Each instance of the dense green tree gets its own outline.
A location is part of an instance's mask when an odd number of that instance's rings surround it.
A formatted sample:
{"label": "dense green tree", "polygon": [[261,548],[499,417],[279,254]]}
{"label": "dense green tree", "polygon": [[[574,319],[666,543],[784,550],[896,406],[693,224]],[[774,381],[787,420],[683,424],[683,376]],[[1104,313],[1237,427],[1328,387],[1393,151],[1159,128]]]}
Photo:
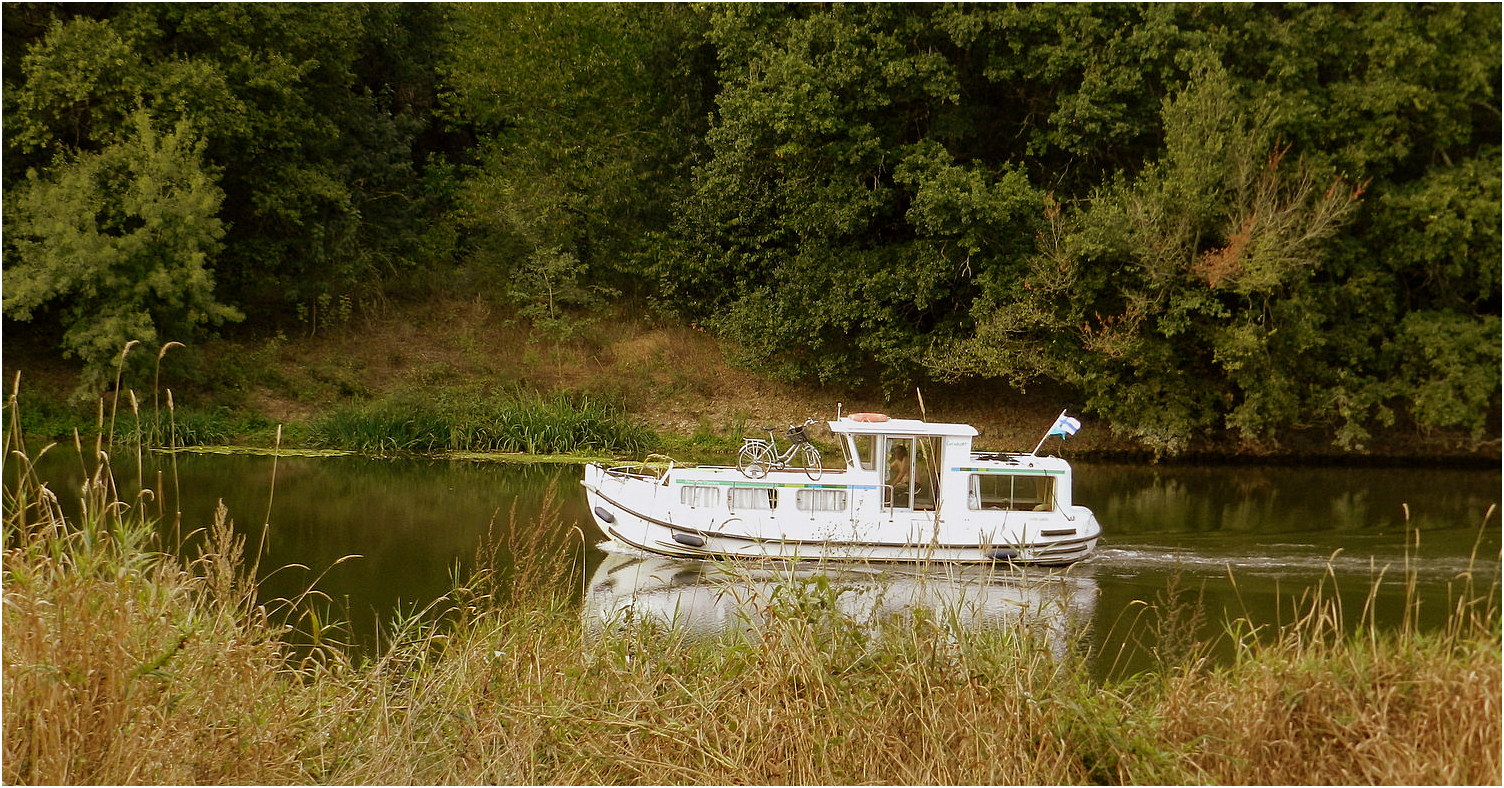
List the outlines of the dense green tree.
{"label": "dense green tree", "polygon": [[7,187],[25,169],[45,170],[76,155],[101,151],[132,132],[127,119],[138,106],[169,126],[183,120],[204,140],[204,156],[225,196],[218,215],[225,227],[224,245],[212,265],[227,297],[263,319],[313,305],[332,294],[351,294],[387,270],[417,264],[432,247],[423,218],[436,215],[427,184],[415,171],[423,162],[417,138],[432,124],[435,84],[433,41],[418,35],[440,31],[443,7],[342,4],[153,4],[25,6],[15,11],[30,23],[8,25],[8,33],[21,35],[24,55],[7,58],[5,101]]}
{"label": "dense green tree", "polygon": [[1069,383],[1090,409],[1158,451],[1178,451],[1200,436],[1228,431],[1252,444],[1268,444],[1290,429],[1321,425],[1350,448],[1401,413],[1422,427],[1459,428],[1480,437],[1498,403],[1499,9],[1487,6],[1042,4],[1015,6],[761,6],[716,8],[711,35],[720,57],[718,115],[706,139],[711,149],[677,218],[675,252],[659,269],[667,297],[737,340],[747,362],[794,379],[904,382],[924,373]]}
{"label": "dense green tree", "polygon": [[953,48],[931,19],[935,9],[922,6],[859,5],[824,8],[729,7],[717,9],[711,34],[721,56],[719,114],[707,138],[713,156],[695,171],[694,192],[684,201],[676,230],[680,244],[659,270],[665,293],[737,340],[751,359],[761,359],[785,377],[854,382],[878,374],[897,384],[921,371],[918,362],[931,342],[958,332],[979,280],[1000,276],[1031,247],[1032,228],[1043,209],[1042,193],[1011,163],[959,160],[951,147],[966,148],[966,140],[938,139],[930,132],[961,99],[957,69],[944,53]]}
{"label": "dense green tree", "polygon": [[159,132],[146,110],[128,114],[128,135],[96,152],[82,153],[51,168],[45,176],[29,171],[23,183],[11,188],[5,204],[7,241],[20,261],[4,270],[4,312],[7,317],[26,321],[40,310],[56,310],[63,326],[62,347],[84,363],[85,385],[103,383],[115,358],[130,340],[154,347],[166,338],[190,335],[201,326],[241,319],[239,311],[216,300],[210,262],[219,248],[224,229],[217,215],[223,195],[203,163],[203,143],[181,120],[172,132]]}
{"label": "dense green tree", "polygon": [[1268,111],[1241,97],[1224,70],[1210,67],[1199,72],[1183,92],[1164,106],[1165,151],[1133,180],[1105,189],[1080,209],[1058,218],[1051,239],[1033,260],[1029,274],[989,294],[978,304],[979,330],[937,363],[951,370],[1003,375],[1021,383],[1041,377],[1070,382],[1087,395],[1089,408],[1108,417],[1116,427],[1162,450],[1179,450],[1190,436],[1222,419],[1249,440],[1259,440],[1302,417],[1304,388],[1320,382],[1322,369],[1303,369],[1322,342],[1324,317],[1311,292],[1326,244],[1352,215],[1360,190],[1291,157],[1274,139]]}
{"label": "dense green tree", "polygon": [[703,132],[709,87],[704,61],[704,12],[686,5],[581,4],[478,4],[456,7],[454,41],[446,62],[448,109],[454,118],[477,129],[476,163],[467,169],[458,200],[471,258],[481,268],[495,274],[529,314],[545,314],[556,323],[560,308],[589,305],[607,288],[642,293],[641,270],[651,234],[665,226],[687,166]]}

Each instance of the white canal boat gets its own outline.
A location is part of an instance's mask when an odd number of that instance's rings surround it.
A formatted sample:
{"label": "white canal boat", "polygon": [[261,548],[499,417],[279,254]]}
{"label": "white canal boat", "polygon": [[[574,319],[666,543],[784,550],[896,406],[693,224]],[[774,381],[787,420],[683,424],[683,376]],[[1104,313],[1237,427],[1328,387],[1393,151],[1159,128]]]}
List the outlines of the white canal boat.
{"label": "white canal boat", "polygon": [[642,466],[587,465],[583,482],[594,520],[609,539],[649,552],[676,557],[979,563],[1001,561],[1017,564],[1066,565],[1087,557],[1095,547],[1102,530],[1091,510],[1072,501],[1072,469],[1064,459],[1032,453],[978,453],[971,450],[977,430],[969,425],[888,418],[879,414],[853,414],[827,423],[845,458],[839,467],[816,469],[674,467],[652,472]]}

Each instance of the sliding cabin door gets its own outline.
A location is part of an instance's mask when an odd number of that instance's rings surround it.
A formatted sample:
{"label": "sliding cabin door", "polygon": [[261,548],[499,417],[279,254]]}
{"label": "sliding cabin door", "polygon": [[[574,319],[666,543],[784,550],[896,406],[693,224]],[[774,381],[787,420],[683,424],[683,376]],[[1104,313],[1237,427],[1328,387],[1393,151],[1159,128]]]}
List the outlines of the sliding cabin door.
{"label": "sliding cabin door", "polygon": [[939,439],[930,437],[885,437],[884,442],[883,484],[888,505],[895,509],[934,511],[938,505],[938,469],[940,445]]}

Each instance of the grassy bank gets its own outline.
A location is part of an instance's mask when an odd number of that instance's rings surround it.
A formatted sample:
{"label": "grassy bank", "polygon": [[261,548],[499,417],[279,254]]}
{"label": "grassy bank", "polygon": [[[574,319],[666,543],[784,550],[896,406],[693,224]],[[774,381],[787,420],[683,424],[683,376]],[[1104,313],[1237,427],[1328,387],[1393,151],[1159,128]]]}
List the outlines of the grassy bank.
{"label": "grassy bank", "polygon": [[[407,454],[507,453],[613,456],[638,455],[669,445],[689,449],[706,445],[703,435],[662,437],[619,404],[605,397],[564,391],[550,396],[518,388],[508,391],[481,393],[468,389],[443,389],[424,393],[406,392],[341,405],[306,422],[278,426],[259,414],[237,412],[229,408],[177,407],[169,392],[167,404],[142,408],[140,395],[128,390],[122,406],[115,406],[108,396],[90,411],[62,406],[55,401],[19,416],[22,433],[36,439],[69,440],[73,434],[106,434],[113,444],[157,448],[244,446],[339,450],[380,457]],[[736,444],[713,437],[710,444],[723,450]]]}
{"label": "grassy bank", "polygon": [[[235,538],[224,510],[183,545],[163,545],[135,501],[116,501],[104,456],[95,461],[82,517],[65,522],[50,492],[27,477],[27,449],[11,433],[7,448],[18,473],[5,498],[4,781],[13,784],[156,783],[478,784],[753,783],[1498,784],[1500,777],[1500,634],[1497,611],[1468,590],[1459,594],[1449,627],[1437,632],[1342,627],[1335,604],[1313,598],[1303,617],[1275,632],[1228,631],[1239,647],[1231,663],[1212,664],[1190,647],[1166,656],[1155,671],[1103,682],[1090,678],[1083,655],[1059,655],[1036,627],[973,630],[925,616],[854,622],[839,613],[828,584],[758,601],[766,622],[756,636],[694,641],[642,620],[591,630],[557,578],[577,575],[580,544],[529,537],[559,529],[556,523],[511,522],[480,552],[477,570],[430,610],[390,623],[386,649],[358,663],[339,645],[341,627],[322,619],[318,593],[269,603],[257,599],[257,548]],[[515,558],[504,571],[485,559],[503,545]]]}
{"label": "grassy bank", "polygon": [[[663,324],[626,310],[586,320],[568,342],[551,339],[482,298],[440,299],[395,305],[315,336],[243,336],[163,351],[137,346],[124,364],[116,432],[130,438],[131,392],[135,392],[146,432],[164,435],[167,391],[176,391],[177,445],[272,445],[281,426],[283,446],[306,446],[314,439],[343,448],[386,453],[400,446],[527,445],[524,434],[506,440],[492,428],[508,402],[542,412],[561,402],[579,403],[654,434],[657,449],[681,459],[709,445],[712,451],[733,451],[743,436],[761,437],[758,427],[834,416],[839,402],[847,412],[868,411],[973,424],[982,432],[976,446],[986,451],[1031,450],[1063,407],[1082,417],[1086,427],[1059,450],[1075,458],[1153,458],[1142,445],[1114,433],[1112,425],[1085,411],[1078,393],[1038,385],[1021,393],[1000,382],[923,387],[924,410],[914,389],[853,391],[823,386],[781,384],[727,363],[735,348],[691,326]],[[1180,459],[1201,462],[1216,460],[1363,462],[1416,459],[1498,464],[1497,428],[1484,441],[1397,425],[1377,430],[1367,452],[1339,451],[1320,425],[1254,445],[1215,435],[1192,443]],[[30,390],[48,395],[25,415],[29,434],[61,438],[96,427],[94,402],[75,408],[64,403],[77,381],[76,372],[47,348],[7,336],[6,371],[24,370]],[[607,434],[630,431],[613,424]]]}

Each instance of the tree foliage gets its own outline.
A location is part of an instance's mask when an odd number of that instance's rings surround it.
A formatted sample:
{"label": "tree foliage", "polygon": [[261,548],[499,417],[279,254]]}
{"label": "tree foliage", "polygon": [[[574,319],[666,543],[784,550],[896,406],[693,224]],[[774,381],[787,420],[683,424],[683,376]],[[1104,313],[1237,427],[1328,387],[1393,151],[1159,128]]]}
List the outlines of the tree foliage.
{"label": "tree foliage", "polygon": [[169,126],[185,121],[203,139],[205,159],[225,196],[218,213],[226,231],[223,248],[213,263],[223,289],[240,304],[285,313],[323,293],[351,291],[374,273],[414,263],[421,256],[426,195],[413,170],[419,153],[417,141],[433,105],[434,78],[426,44],[411,37],[435,29],[438,12],[419,6],[341,5],[265,4],[145,4],[7,7],[7,25],[33,33],[18,62],[6,61],[6,184],[14,183],[26,168],[46,169],[82,153],[99,152],[133,131],[129,116],[139,107]]}
{"label": "tree foliage", "polygon": [[[118,338],[194,331],[244,314],[262,328],[321,305],[396,286],[392,273],[465,269],[473,282],[563,338],[581,314],[620,294],[711,326],[744,363],[793,381],[883,385],[892,392],[929,377],[1064,385],[1085,409],[1158,452],[1224,437],[1268,447],[1295,431],[1316,430],[1355,450],[1391,424],[1481,441],[1498,431],[1500,336],[1500,7],[1480,4],[1196,4],[306,5],[270,4],[7,5],[5,62],[6,319],[55,326],[66,349],[94,362]],[[151,214],[176,216],[174,234],[142,235]],[[124,310],[93,326],[82,325],[105,302]],[[169,286],[150,274],[152,264],[185,273]]]}
{"label": "tree foliage", "polygon": [[126,118],[132,133],[96,153],[82,153],[53,168],[44,177],[32,170],[6,201],[7,241],[19,261],[4,270],[4,309],[6,316],[25,321],[44,308],[58,310],[63,327],[62,347],[83,362],[92,383],[102,382],[110,363],[130,340],[156,347],[166,337],[189,335],[202,326],[241,319],[240,311],[216,299],[210,261],[219,250],[224,228],[217,214],[224,196],[203,163],[203,144],[182,121],[168,134],[157,131],[148,113],[141,109]]}
{"label": "tree foliage", "polygon": [[716,10],[711,36],[721,55],[719,113],[707,139],[711,149],[677,218],[678,253],[659,270],[668,297],[737,340],[747,362],[792,379],[911,381],[929,375],[1066,383],[1081,392],[1086,408],[1157,451],[1179,451],[1199,437],[1229,433],[1252,445],[1268,445],[1290,430],[1319,426],[1353,449],[1400,412],[1422,427],[1459,428],[1480,438],[1498,406],[1498,153],[1498,8],[1374,6],[1029,5],[943,6],[730,7]]}
{"label": "tree foliage", "polygon": [[[650,235],[665,226],[689,156],[703,130],[708,88],[700,61],[703,57],[704,13],[690,6],[611,4],[481,4],[456,7],[454,42],[444,63],[448,112],[476,129],[475,158],[457,200],[474,262],[500,275],[528,311],[547,301],[546,311],[554,311],[557,289],[542,285],[564,278],[610,288],[640,289],[642,258],[649,253]],[[589,286],[567,287],[580,295],[575,304],[589,303]]]}
{"label": "tree foliage", "polygon": [[1354,213],[1361,189],[1290,156],[1275,140],[1267,112],[1240,97],[1222,69],[1200,69],[1183,92],[1164,104],[1164,155],[1133,178],[1101,192],[1077,210],[1056,215],[1046,250],[1035,258],[1029,274],[978,305],[978,334],[953,344],[950,355],[936,363],[949,371],[1000,374],[1022,383],[1046,373],[1080,387],[1090,406],[1121,429],[1160,449],[1180,450],[1189,436],[1222,420],[1252,442],[1303,418],[1304,387],[1325,385],[1318,370],[1298,369],[1323,342],[1323,315],[1311,290],[1323,262],[1324,246]]}
{"label": "tree foliage", "polygon": [[[932,342],[959,333],[980,281],[999,277],[1027,251],[1043,197],[1016,164],[958,159],[955,153],[983,130],[966,131],[952,119],[962,91],[956,68],[939,51],[946,34],[929,23],[928,10],[907,6],[863,5],[789,11],[763,6],[718,9],[711,36],[721,55],[719,114],[707,138],[712,154],[694,173],[693,191],[682,204],[675,229],[679,245],[658,269],[665,295],[736,338],[751,359],[763,359],[786,377],[853,383],[878,374],[890,383],[908,380]],[[954,141],[942,140],[937,128],[962,135]]]}

